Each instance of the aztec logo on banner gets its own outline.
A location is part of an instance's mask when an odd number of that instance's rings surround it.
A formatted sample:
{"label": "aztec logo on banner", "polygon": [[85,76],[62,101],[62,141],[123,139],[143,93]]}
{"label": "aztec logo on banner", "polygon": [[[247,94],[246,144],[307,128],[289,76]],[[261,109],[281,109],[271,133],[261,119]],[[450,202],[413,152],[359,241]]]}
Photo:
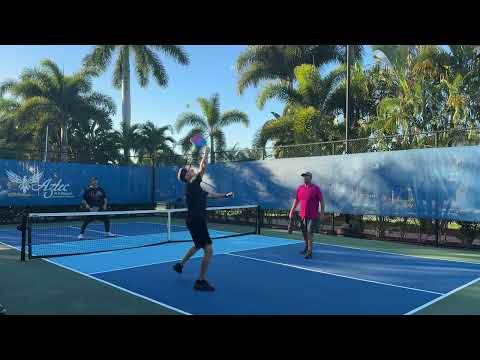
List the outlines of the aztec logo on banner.
{"label": "aztec logo on banner", "polygon": [[63,183],[62,179],[43,178],[43,172],[36,172],[32,174],[23,175],[19,175],[10,170],[5,170],[6,174],[9,180],[7,192],[7,197],[27,197],[42,196],[46,199],[55,198],[74,198],[75,196],[69,189],[71,184]]}
{"label": "aztec logo on banner", "polygon": [[70,163],[61,163],[34,161],[0,160],[0,206],[49,206],[80,205],[84,190],[88,185],[92,176],[96,176],[99,180],[99,185],[106,191],[109,204],[152,204],[152,183],[151,168],[136,166],[103,165]]}

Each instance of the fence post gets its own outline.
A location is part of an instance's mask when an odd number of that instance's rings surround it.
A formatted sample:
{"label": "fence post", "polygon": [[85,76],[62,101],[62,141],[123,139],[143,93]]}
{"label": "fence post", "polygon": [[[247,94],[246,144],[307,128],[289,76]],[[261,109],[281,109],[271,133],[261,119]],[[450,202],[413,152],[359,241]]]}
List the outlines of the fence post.
{"label": "fence post", "polygon": [[332,213],[332,232],[335,236],[335,213]]}
{"label": "fence post", "polygon": [[438,247],[439,245],[439,223],[438,219],[435,219],[435,224],[434,228],[435,234],[435,246]]}

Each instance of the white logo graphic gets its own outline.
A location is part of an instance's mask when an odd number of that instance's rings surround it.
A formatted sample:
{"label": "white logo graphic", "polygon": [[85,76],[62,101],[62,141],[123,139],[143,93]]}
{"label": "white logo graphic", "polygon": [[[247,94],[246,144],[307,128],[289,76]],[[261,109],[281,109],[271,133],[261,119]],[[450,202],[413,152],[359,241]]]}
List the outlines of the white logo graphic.
{"label": "white logo graphic", "polygon": [[31,189],[33,184],[38,184],[43,174],[42,172],[37,172],[39,173],[34,174],[30,177],[26,176],[21,177],[16,174],[12,171],[6,170],[7,178],[8,176],[9,181],[18,185],[19,185],[19,189],[25,194],[26,193]]}
{"label": "white logo graphic", "polygon": [[47,178],[41,184],[40,182],[43,176],[43,172],[37,172],[30,176],[21,176],[9,170],[6,170],[7,177],[11,183],[17,184],[19,189],[24,195],[31,191],[38,192],[38,196],[42,192],[43,197],[47,199],[54,197],[74,197],[72,193],[69,190],[70,184],[63,184],[62,179],[58,179],[55,183],[52,178]]}

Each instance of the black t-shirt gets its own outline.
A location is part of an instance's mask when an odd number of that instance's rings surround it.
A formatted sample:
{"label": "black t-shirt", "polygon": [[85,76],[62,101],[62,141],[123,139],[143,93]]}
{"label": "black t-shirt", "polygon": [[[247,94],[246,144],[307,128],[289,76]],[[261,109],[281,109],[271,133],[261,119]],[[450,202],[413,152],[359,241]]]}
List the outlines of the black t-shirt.
{"label": "black t-shirt", "polygon": [[192,182],[186,184],[186,200],[188,211],[188,218],[203,217],[206,215],[207,199],[208,192],[204,191],[201,187],[200,184],[202,180],[201,176],[197,175]]}
{"label": "black t-shirt", "polygon": [[106,195],[105,191],[100,187],[93,188],[91,187],[87,187],[89,188],[85,189],[83,198],[87,203],[90,207],[100,207],[100,208],[104,205],[105,201]]}

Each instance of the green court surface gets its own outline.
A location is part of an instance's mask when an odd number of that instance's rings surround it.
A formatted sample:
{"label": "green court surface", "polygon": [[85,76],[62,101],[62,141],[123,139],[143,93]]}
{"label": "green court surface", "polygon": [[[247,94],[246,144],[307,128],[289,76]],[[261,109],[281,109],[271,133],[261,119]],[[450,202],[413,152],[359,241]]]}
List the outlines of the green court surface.
{"label": "green court surface", "polygon": [[5,306],[8,315],[145,315],[167,315],[176,313],[156,304],[68,270],[62,268],[43,260],[37,260],[23,263],[19,259],[19,252],[0,244],[0,303]]}
{"label": "green court surface", "polygon": [[[18,252],[0,244],[0,302],[6,307],[9,315],[23,314],[82,315],[108,314],[155,315],[168,315],[177,313],[160,305],[65,269],[40,259],[21,263]],[[480,252],[456,249],[437,248],[392,242],[340,237],[316,234],[314,241],[327,244],[416,256],[425,258],[480,263]],[[480,314],[480,283],[478,282],[449,295],[416,313],[416,315],[444,315],[457,314],[461,315]],[[262,229],[262,235],[284,238],[301,239],[301,234],[297,232],[290,234],[282,230]]]}

